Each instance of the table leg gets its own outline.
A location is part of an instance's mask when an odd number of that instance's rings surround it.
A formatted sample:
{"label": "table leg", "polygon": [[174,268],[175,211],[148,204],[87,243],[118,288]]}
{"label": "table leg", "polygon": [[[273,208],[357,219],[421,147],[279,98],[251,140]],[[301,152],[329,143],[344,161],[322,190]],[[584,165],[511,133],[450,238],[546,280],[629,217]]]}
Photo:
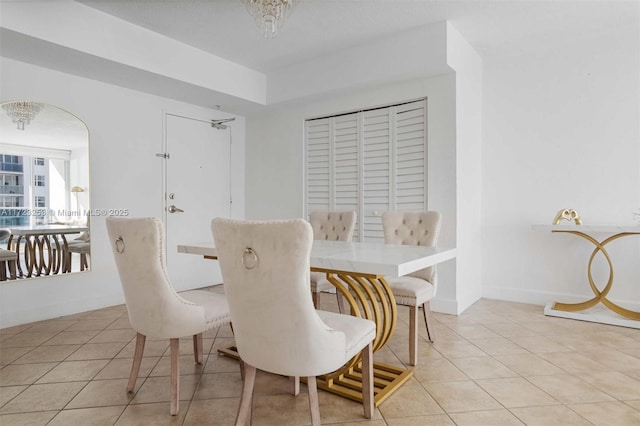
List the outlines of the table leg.
{"label": "table leg", "polygon": [[58,274],[62,269],[62,261],[63,255],[62,248],[59,241],[58,237],[54,235],[53,237],[55,246],[55,256],[51,255],[52,269],[52,274]]}
{"label": "table leg", "polygon": [[[376,336],[373,342],[373,353],[384,347],[394,332],[397,319],[397,306],[393,295],[384,277],[376,275],[329,271],[312,268],[313,271],[327,272],[327,280],[331,282],[347,301],[353,315],[371,320],[376,323]],[[344,366],[336,372],[317,378],[317,384],[319,388],[362,403],[362,360],[359,353]],[[397,389],[412,376],[413,372],[409,370],[374,362],[374,406],[378,406]]]}
{"label": "table leg", "polygon": [[[633,311],[622,307],[608,299],[607,296],[611,289],[614,281],[614,271],[612,262],[605,246],[610,242],[629,235],[638,235],[634,233],[622,233],[614,235],[600,242],[591,236],[579,231],[552,231],[555,232],[561,232],[573,234],[583,238],[592,243],[595,247],[589,259],[587,270],[588,280],[592,291],[596,296],[586,301],[578,303],[565,303],[555,302],[553,306],[554,310],[573,312],[585,310],[601,303],[611,310],[622,316],[635,320],[640,320],[640,312]],[[609,277],[605,286],[602,291],[598,289],[593,279],[591,270],[594,258],[600,251],[606,259],[609,269]]]}
{"label": "table leg", "polygon": [[68,243],[64,234],[59,235],[63,241],[61,254],[62,270],[63,273],[67,273],[71,272],[71,254],[69,250]]}
{"label": "table leg", "polygon": [[25,236],[25,247],[24,254],[26,273],[26,278],[32,277],[36,262],[35,249],[35,240],[34,242],[35,237],[31,236]]}

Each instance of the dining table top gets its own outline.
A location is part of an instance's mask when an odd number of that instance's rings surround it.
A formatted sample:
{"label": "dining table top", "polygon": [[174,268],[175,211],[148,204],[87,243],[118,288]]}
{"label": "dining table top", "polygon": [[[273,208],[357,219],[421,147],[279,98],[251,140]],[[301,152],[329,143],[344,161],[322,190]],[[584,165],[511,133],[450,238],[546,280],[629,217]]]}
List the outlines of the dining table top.
{"label": "dining table top", "polygon": [[[406,275],[433,265],[455,258],[456,254],[456,248],[395,245],[373,242],[349,242],[318,240],[314,240],[310,257],[310,267],[317,269],[336,271],[345,271],[397,277]],[[179,244],[177,250],[181,253],[193,254],[211,257],[217,257],[217,251],[213,242],[203,242]]]}
{"label": "dining table top", "polygon": [[44,235],[67,234],[80,233],[88,230],[89,228],[85,225],[48,224],[42,224],[38,225],[14,226],[8,227],[13,235]]}

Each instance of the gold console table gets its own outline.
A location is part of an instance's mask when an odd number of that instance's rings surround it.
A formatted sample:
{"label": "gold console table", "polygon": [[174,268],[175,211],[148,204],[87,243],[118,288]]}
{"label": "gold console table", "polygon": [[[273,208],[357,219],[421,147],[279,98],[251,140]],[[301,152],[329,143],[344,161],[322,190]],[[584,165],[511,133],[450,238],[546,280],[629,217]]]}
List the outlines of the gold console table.
{"label": "gold console table", "polygon": [[[551,305],[551,311],[580,312],[601,304],[621,316],[638,322],[637,326],[640,327],[640,313],[623,307],[607,298],[614,282],[614,270],[611,258],[605,246],[614,241],[627,236],[640,235],[640,226],[588,225],[534,225],[532,229],[550,231],[556,233],[566,233],[578,236],[590,242],[595,246],[588,260],[587,273],[588,281],[594,297],[585,301],[577,303],[568,303],[556,302]],[[598,252],[603,255],[607,263],[609,270],[608,280],[602,290],[597,287],[592,275],[592,264]],[[604,234],[609,236],[601,240],[596,239],[592,234]],[[570,317],[577,319],[589,319],[587,318]],[[546,308],[545,313],[548,313]]]}

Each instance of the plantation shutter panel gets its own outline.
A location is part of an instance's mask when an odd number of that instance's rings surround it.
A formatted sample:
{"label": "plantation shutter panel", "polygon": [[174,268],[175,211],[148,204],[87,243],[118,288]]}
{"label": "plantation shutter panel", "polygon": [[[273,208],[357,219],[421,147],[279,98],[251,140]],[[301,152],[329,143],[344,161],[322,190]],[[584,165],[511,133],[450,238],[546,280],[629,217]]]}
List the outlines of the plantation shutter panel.
{"label": "plantation shutter panel", "polygon": [[[334,153],[335,165],[334,169],[335,173],[334,185],[335,197],[335,211],[356,211],[358,214],[360,197],[359,182],[360,181],[358,164],[359,158],[359,141],[360,137],[358,115],[357,113],[353,113],[334,117]],[[353,239],[358,241],[360,233],[356,223]],[[357,220],[360,221],[359,214]]]}
{"label": "plantation shutter panel", "polygon": [[353,210],[357,212],[357,221],[353,241],[385,242],[381,218],[384,211],[423,211],[427,209],[427,114],[426,99],[395,105],[316,119],[307,120],[305,125],[306,153],[306,213],[316,210],[331,211]]}
{"label": "plantation shutter panel", "polygon": [[307,211],[322,210],[328,211],[332,209],[331,200],[331,172],[330,149],[331,142],[330,137],[330,119],[326,119],[310,120],[306,121],[306,155],[307,159],[306,170],[306,197]]}
{"label": "plantation shutter panel", "polygon": [[384,108],[363,112],[363,167],[362,171],[363,185],[363,210],[362,214],[363,230],[363,236],[362,241],[384,241],[384,237],[381,220],[381,213],[391,209],[391,193],[392,189],[391,174],[392,167],[391,156],[391,122],[388,108]]}
{"label": "plantation shutter panel", "polygon": [[426,141],[426,100],[397,106],[395,111],[396,149],[395,165],[396,173],[395,209],[399,211],[419,211],[426,210],[427,205],[426,192],[426,166],[427,162]]}

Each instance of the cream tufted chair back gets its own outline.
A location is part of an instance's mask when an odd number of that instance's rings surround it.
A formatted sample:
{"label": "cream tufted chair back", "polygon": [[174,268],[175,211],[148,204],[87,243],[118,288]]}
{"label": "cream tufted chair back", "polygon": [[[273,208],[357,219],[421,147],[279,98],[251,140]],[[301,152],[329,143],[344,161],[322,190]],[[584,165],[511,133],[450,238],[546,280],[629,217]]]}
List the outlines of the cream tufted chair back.
{"label": "cream tufted chair back", "polygon": [[164,258],[164,240],[161,220],[154,218],[126,219],[109,218],[106,223],[109,233],[132,328],[148,337],[159,338],[170,338],[197,334],[206,329],[204,308],[188,301],[179,296],[168,280]]}
{"label": "cream tufted chair back", "polygon": [[309,221],[313,229],[313,235],[315,240],[345,241],[350,242],[352,238],[355,227],[356,219],[356,211],[315,211],[309,213]]}
{"label": "cream tufted chair back", "polygon": [[323,324],[313,306],[309,289],[310,253],[312,245],[312,231],[310,225],[304,220],[258,222],[254,221],[245,222],[215,218],[212,227],[225,288],[228,299],[238,351],[244,361],[261,369],[286,376],[315,376],[330,372],[335,365],[335,352],[344,352],[345,338],[343,333],[333,331]]}
{"label": "cream tufted chair back", "polygon": [[[402,245],[423,246],[432,247],[436,245],[440,231],[441,223],[441,213],[434,211],[428,211],[424,212],[384,212],[382,218],[384,233],[385,243],[390,244]],[[436,286],[436,271],[435,267],[430,267],[422,270],[418,271],[411,275],[428,281]]]}
{"label": "cream tufted chair back", "polygon": [[158,218],[114,218],[110,217],[105,220],[123,291],[131,326],[137,332],[135,353],[127,387],[127,392],[133,392],[142,360],[147,337],[169,339],[171,360],[170,414],[177,415],[179,408],[179,356],[180,352],[179,345],[180,337],[193,335],[195,363],[203,363],[203,332],[230,323],[229,310],[225,296],[202,290],[191,290],[177,294],[168,279],[164,258],[165,241],[162,223]]}
{"label": "cream tufted chair back", "polygon": [[[375,322],[352,316],[314,310],[309,287],[310,256],[313,240],[312,225],[301,219],[274,221],[241,221],[217,218],[212,221],[212,230],[230,309],[236,346],[243,365],[243,390],[236,425],[245,424],[250,408],[256,369],[292,377],[306,376],[313,425],[320,424],[320,419],[315,376],[329,373],[337,370],[356,354],[362,353],[363,373],[372,379],[371,343],[375,336]],[[362,387],[365,417],[370,418],[373,408],[373,387],[368,383]]]}
{"label": "cream tufted chair back", "polygon": [[[430,313],[430,300],[435,296],[437,288],[437,278],[435,266],[423,269],[407,276],[397,277],[387,277],[387,282],[396,300],[396,304],[409,306],[409,365],[417,365],[418,332],[417,327],[417,319],[418,309],[422,308],[428,339],[433,342],[434,336],[434,328]],[[384,212],[382,219],[385,239],[385,243],[390,244],[436,247],[441,225],[441,216],[439,212],[428,211],[426,212]]]}
{"label": "cream tufted chair back", "polygon": [[[351,242],[356,222],[356,211],[315,211],[309,213],[309,221],[313,229],[314,240],[325,240]],[[318,309],[320,302],[320,292],[334,292],[335,288],[326,278],[326,273],[316,272],[312,272],[310,276],[310,284],[314,306]],[[336,293],[339,309],[343,313],[343,300],[339,293]]]}

